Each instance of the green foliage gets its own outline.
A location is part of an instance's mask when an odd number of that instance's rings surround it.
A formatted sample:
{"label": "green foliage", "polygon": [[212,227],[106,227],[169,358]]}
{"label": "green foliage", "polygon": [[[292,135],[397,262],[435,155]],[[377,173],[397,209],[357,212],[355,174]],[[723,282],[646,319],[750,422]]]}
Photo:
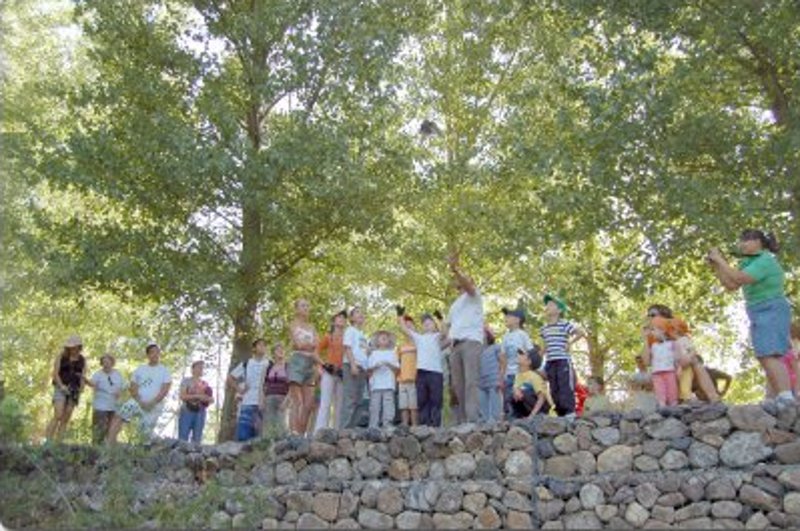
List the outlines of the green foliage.
{"label": "green foliage", "polygon": [[22,443],[28,441],[28,433],[30,429],[30,420],[19,400],[14,397],[8,397],[0,400],[0,443],[6,444],[11,443]]}

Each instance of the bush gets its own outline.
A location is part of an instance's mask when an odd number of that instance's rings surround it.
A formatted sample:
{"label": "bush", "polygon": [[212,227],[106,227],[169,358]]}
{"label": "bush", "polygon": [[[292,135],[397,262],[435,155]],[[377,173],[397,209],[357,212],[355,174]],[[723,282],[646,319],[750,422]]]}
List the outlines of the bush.
{"label": "bush", "polygon": [[28,417],[21,403],[15,397],[8,397],[0,401],[0,442],[5,443],[21,443],[28,441]]}

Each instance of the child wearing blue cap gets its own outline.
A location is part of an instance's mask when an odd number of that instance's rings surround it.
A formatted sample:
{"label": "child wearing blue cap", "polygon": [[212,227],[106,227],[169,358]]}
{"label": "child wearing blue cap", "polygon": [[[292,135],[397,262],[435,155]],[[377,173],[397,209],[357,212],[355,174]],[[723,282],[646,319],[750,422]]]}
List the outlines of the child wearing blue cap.
{"label": "child wearing blue cap", "polygon": [[554,296],[549,294],[544,297],[544,312],[546,324],[540,328],[540,333],[545,345],[545,358],[542,370],[547,376],[556,412],[560,416],[574,418],[576,409],[575,386],[575,376],[570,353],[570,346],[585,336],[585,332],[575,325],[561,317],[567,310],[566,303]]}
{"label": "child wearing blue cap", "polygon": [[503,338],[501,348],[507,362],[505,365],[504,384],[504,409],[506,414],[510,414],[512,389],[513,389],[514,380],[519,370],[518,358],[517,354],[520,349],[527,352],[529,349],[533,348],[533,344],[529,335],[524,328],[525,318],[525,311],[520,308],[512,310],[504,308],[501,310],[505,317],[506,326],[508,330]]}

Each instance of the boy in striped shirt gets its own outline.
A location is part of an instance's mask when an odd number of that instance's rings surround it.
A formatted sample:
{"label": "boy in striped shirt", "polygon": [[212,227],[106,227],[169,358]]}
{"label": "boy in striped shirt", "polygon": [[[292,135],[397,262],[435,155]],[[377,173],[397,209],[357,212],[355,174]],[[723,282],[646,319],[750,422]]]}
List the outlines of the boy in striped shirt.
{"label": "boy in striped shirt", "polygon": [[565,303],[556,297],[548,294],[544,298],[545,307],[544,311],[546,324],[540,328],[540,334],[545,346],[545,362],[541,370],[546,374],[549,383],[551,396],[555,404],[556,414],[574,419],[576,406],[575,391],[575,376],[570,353],[570,348],[572,344],[585,336],[584,330],[561,318],[567,308]]}

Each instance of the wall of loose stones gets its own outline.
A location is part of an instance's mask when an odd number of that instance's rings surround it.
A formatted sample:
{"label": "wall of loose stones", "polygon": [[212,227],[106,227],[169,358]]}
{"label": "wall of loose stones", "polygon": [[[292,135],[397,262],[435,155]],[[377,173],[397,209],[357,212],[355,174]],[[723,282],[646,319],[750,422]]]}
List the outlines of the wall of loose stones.
{"label": "wall of loose stones", "polygon": [[[135,511],[152,504],[188,497],[213,486],[221,492],[209,521],[188,521],[186,525],[223,528],[253,525],[243,513],[255,509],[262,528],[402,528],[482,529],[505,528],[733,528],[800,528],[800,423],[797,410],[767,411],[758,406],[712,405],[698,408],[681,407],[646,416],[636,412],[579,419],[571,424],[555,417],[490,427],[467,425],[441,431],[422,427],[388,433],[370,430],[349,432],[322,431],[315,439],[285,438],[269,446],[231,443],[203,448],[173,441],[160,442],[135,455]],[[103,511],[103,462],[85,458],[64,465],[59,473],[60,491],[82,506],[95,511]],[[0,472],[9,473],[21,460],[11,458],[12,448],[0,448]]]}

